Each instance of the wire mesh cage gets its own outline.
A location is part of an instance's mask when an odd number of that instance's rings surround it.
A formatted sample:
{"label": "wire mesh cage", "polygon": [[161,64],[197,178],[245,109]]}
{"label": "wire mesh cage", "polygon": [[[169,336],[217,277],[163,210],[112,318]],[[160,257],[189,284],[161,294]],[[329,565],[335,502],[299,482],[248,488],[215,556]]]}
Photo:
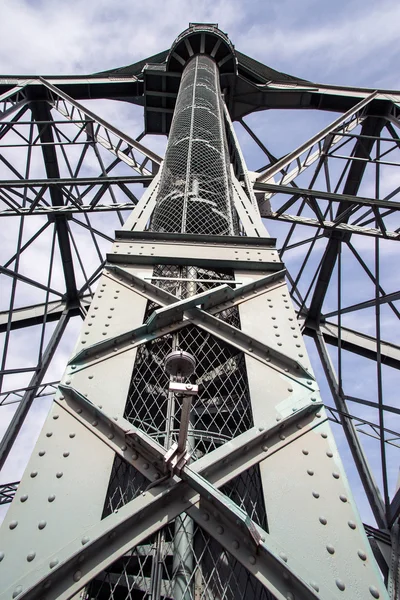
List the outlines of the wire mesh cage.
{"label": "wire mesh cage", "polygon": [[217,64],[209,56],[196,56],[187,65],[183,73],[164,161],[157,203],[151,223],[151,231],[231,235],[237,233],[238,227],[233,210],[228,151],[224,125],[221,94]]}

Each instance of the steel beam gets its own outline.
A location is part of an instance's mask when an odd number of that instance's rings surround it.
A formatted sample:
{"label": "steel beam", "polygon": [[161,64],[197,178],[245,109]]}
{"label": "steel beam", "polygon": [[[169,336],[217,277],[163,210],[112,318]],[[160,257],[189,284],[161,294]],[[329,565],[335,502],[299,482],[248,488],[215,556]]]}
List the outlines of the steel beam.
{"label": "steel beam", "polygon": [[342,426],[361,480],[375,518],[379,527],[385,529],[387,528],[387,517],[384,503],[361,446],[354,424],[350,418],[342,417],[341,413],[349,414],[345,400],[341,394],[334,370],[321,332],[315,331],[314,338],[321,361],[333,398],[338,409]]}
{"label": "steel beam", "polygon": [[[362,356],[376,361],[377,353],[377,343],[376,338],[341,326],[339,338],[339,328],[335,323],[329,322],[321,322],[319,326],[319,330],[323,336],[326,343],[336,346],[340,343],[342,349],[350,351]],[[382,363],[400,370],[400,346],[385,341],[381,341],[381,345],[380,350]],[[318,329],[317,325],[311,321],[306,321],[303,334],[313,337]]]}
{"label": "steel beam", "polygon": [[[275,194],[279,193],[291,196],[290,202],[294,202],[300,198],[312,198],[342,203],[344,205],[348,204],[353,205],[374,207],[381,208],[388,208],[396,210],[400,210],[400,203],[392,200],[368,198],[355,195],[334,193],[318,190],[302,188],[295,188],[283,185],[278,185],[265,182],[254,182],[254,191],[267,191]],[[280,215],[280,209],[275,213]]]}
{"label": "steel beam", "polygon": [[338,133],[340,136],[340,127],[349,119],[367,107],[377,96],[377,92],[374,91],[345,113],[328,126],[323,129],[295,150],[282,158],[275,163],[264,172],[258,176],[256,181],[260,183],[266,182],[270,180],[292,162],[297,160],[304,153],[312,149],[312,147],[320,142],[327,136],[333,133]]}
{"label": "steel beam", "polygon": [[[51,302],[39,304],[22,308],[14,309],[11,314],[11,330],[43,323],[44,319],[48,322],[58,320],[67,307],[66,302],[62,300],[57,300]],[[5,332],[7,329],[7,325],[9,318],[9,311],[2,311],[0,314],[0,332]]]}
{"label": "steel beam", "polygon": [[51,362],[58,345],[63,335],[69,319],[69,312],[66,308],[61,315],[54,331],[46,347],[39,365],[29,384],[29,390],[26,391],[15,412],[0,443],[0,469],[2,468],[15,441],[31,406],[36,394],[36,390],[41,383]]}
{"label": "steel beam", "polygon": [[[47,102],[43,101],[32,101],[30,105],[33,117],[35,121],[47,122],[47,125],[38,124],[38,132],[39,138],[43,144],[42,151],[46,172],[49,178],[56,179],[60,177],[60,173],[58,163],[56,151],[54,145],[54,137],[51,122],[52,118],[50,108]],[[62,264],[66,288],[66,292],[68,301],[72,302],[77,300],[77,291],[73,261],[68,229],[65,215],[61,215],[55,218],[55,226],[57,234]],[[64,206],[64,199],[61,190],[57,187],[50,187],[50,194],[53,206]]]}
{"label": "steel beam", "polygon": [[[338,252],[341,244],[341,240],[331,237],[327,245],[322,263],[311,300],[308,315],[309,319],[319,322],[321,317],[321,313],[324,300],[328,287],[336,262]],[[366,118],[362,126],[361,136],[366,135],[371,137],[364,140],[357,140],[352,154],[355,158],[369,156],[375,142],[372,137],[379,135],[385,123],[385,117],[380,117],[371,116]],[[361,184],[367,163],[365,162],[352,161],[350,166],[345,184],[343,188],[343,192],[345,196],[352,195],[356,195]],[[338,205],[337,216],[345,211],[347,207],[345,201]],[[347,223],[348,217],[341,221]]]}

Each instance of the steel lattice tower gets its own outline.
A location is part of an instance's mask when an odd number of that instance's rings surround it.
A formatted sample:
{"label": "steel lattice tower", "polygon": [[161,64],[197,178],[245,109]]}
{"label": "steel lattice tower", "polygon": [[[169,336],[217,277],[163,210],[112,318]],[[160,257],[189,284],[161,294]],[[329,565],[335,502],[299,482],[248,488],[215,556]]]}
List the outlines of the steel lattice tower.
{"label": "steel lattice tower", "polygon": [[[174,41],[171,49],[129,67],[88,77],[0,78],[1,217],[15,220],[16,251],[0,268],[6,280],[7,307],[0,315],[5,344],[0,376],[6,385],[0,403],[19,402],[0,447],[3,466],[32,404],[40,396],[55,394],[51,407],[21,482],[3,484],[1,502],[11,503],[0,533],[0,598],[70,598],[132,600],[139,598],[189,600],[344,598],[397,598],[400,584],[399,535],[400,491],[390,492],[398,411],[386,383],[400,364],[399,346],[384,338],[386,309],[398,317],[398,292],[386,291],[387,268],[380,256],[399,239],[397,189],[386,190],[382,172],[397,162],[400,93],[321,86],[274,71],[238,52],[216,25],[193,24]],[[299,147],[277,160],[242,118],[256,111],[275,108],[314,109],[339,112],[340,116]],[[170,391],[164,360],[174,349],[191,353],[197,361],[195,373],[183,383],[200,388],[191,408],[186,450],[180,454],[173,450],[183,418],[182,399]],[[103,120],[82,103],[95,98],[120,100],[144,106],[145,132],[135,140]],[[331,424],[340,424],[368,501],[374,525],[362,523],[331,429]],[[81,315],[83,327],[60,383],[44,381],[71,318]],[[346,251],[352,251],[371,283],[372,297],[343,307],[345,278],[351,278]],[[353,357],[375,365],[374,400],[354,396],[351,386],[357,367]],[[239,122],[269,160],[257,172],[248,170],[233,121]],[[29,273],[29,252],[41,235],[48,235],[48,264],[43,281]],[[349,328],[346,315],[373,308],[376,335]],[[327,384],[321,397],[303,336],[313,339]],[[359,434],[367,431],[379,450],[380,476],[369,467]],[[145,134],[168,134],[164,160],[140,142]],[[28,340],[30,361],[37,342],[38,358],[35,367],[19,367],[13,353],[19,341],[21,355]],[[288,225],[280,247],[264,225]],[[373,261],[352,241],[357,236],[373,243]],[[115,237],[104,258],[98,237],[108,241],[112,214]],[[300,248],[304,255],[288,271],[282,259]],[[85,252],[78,251],[76,226],[85,232]],[[12,379],[22,374],[31,379],[13,390]],[[17,150],[26,152],[22,168],[14,162]],[[89,241],[96,251],[88,272]],[[374,188],[374,194],[363,195],[363,181]],[[373,410],[377,421],[353,409]],[[63,273],[63,283],[54,286],[55,273]],[[27,288],[36,290],[29,303],[24,292]],[[335,404],[324,398],[329,388]],[[338,347],[334,360],[328,346]],[[340,170],[330,164],[343,161]]]}

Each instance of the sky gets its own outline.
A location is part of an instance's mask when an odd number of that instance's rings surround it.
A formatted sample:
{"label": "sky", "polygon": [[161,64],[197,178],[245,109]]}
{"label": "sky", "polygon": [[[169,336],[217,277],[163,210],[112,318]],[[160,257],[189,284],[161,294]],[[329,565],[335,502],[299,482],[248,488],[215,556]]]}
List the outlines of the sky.
{"label": "sky", "polygon": [[[384,89],[400,89],[398,30],[400,19],[400,4],[396,1],[382,0],[379,4],[370,0],[328,1],[303,0],[255,1],[187,1],[183,0],[138,2],[123,0],[94,0],[61,2],[52,0],[5,0],[2,4],[2,35],[0,41],[0,74],[36,75],[41,74],[86,74],[130,64],[170,47],[176,36],[192,22],[216,23],[226,32],[238,50],[276,69],[314,82]],[[334,119],[335,115],[306,112],[299,114],[282,111],[278,114],[267,113],[251,115],[246,120],[276,156],[285,154]],[[49,403],[45,400],[36,404],[20,438],[17,450],[1,476],[1,481],[15,480],[20,477],[41,422],[45,417]],[[87,105],[134,137],[143,129],[141,109],[120,103],[98,102]],[[374,296],[374,291],[348,251],[344,265],[347,278],[344,290],[346,305]],[[71,322],[69,334],[59,349],[46,381],[58,378],[79,332],[80,322],[76,319]],[[355,364],[349,356],[346,376],[354,396],[370,393],[376,400],[376,393],[369,363],[362,371],[363,386],[351,376]],[[262,154],[239,127],[238,133],[249,167],[254,170],[262,164]],[[37,278],[41,277],[40,266],[47,256],[51,238],[49,230],[35,247],[37,264],[30,267]],[[29,347],[21,348],[23,331],[15,339],[15,363],[29,360]],[[359,328],[374,336],[374,317],[365,311],[358,320]],[[366,253],[368,264],[372,264],[371,242],[364,238],[355,242],[356,247]],[[12,244],[17,231],[11,225],[4,231],[5,255]],[[388,267],[382,266],[387,292],[395,291],[396,284]],[[384,372],[389,401],[395,403],[393,374]],[[383,182],[387,194],[396,184],[399,176],[388,172]],[[399,465],[398,455],[391,454],[391,484],[393,489]],[[165,145],[165,138],[152,138],[145,142],[161,154]],[[384,326],[389,335],[393,329],[393,318],[383,307]],[[346,461],[350,459],[343,442],[343,433],[336,427],[335,434]],[[0,407],[0,421],[4,427],[13,409]],[[375,441],[366,446],[372,464],[376,461]],[[349,466],[349,475],[356,489],[361,489],[353,468]],[[61,285],[60,269],[56,268],[52,283]],[[271,233],[278,236],[284,230],[271,223]],[[317,373],[321,371],[312,347],[310,351]],[[33,232],[39,221],[32,219],[27,226]],[[323,250],[322,243],[315,253],[315,262]],[[106,250],[108,242],[103,239],[101,249]],[[295,267],[296,257],[293,252],[290,259]],[[364,503],[361,508],[368,517],[368,511]],[[52,330],[50,325],[46,334],[48,338]],[[85,233],[76,231],[77,238]],[[377,416],[370,410],[371,419]],[[373,185],[367,177],[366,184]]]}

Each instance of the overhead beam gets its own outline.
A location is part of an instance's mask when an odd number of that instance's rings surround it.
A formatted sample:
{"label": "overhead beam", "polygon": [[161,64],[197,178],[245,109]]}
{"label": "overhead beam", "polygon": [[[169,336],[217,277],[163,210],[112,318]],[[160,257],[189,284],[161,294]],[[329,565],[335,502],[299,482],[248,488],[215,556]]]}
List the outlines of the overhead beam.
{"label": "overhead beam", "polygon": [[400,210],[400,202],[382,199],[376,199],[347,194],[332,193],[324,191],[302,188],[273,184],[265,182],[255,182],[253,188],[256,191],[267,191],[275,194],[280,193],[292,196],[291,201],[295,201],[300,198],[312,198],[337,202],[344,204],[364,205],[369,207],[386,208]]}
{"label": "overhead beam", "polygon": [[[12,310],[11,318],[11,330],[42,324],[44,321],[51,322],[58,320],[68,305],[64,300],[57,300],[52,302],[38,304]],[[9,317],[9,311],[2,311],[0,314],[0,333],[7,331],[7,325]],[[70,306],[69,313],[71,317],[80,314],[79,306],[77,304],[76,307]],[[79,300],[89,307],[90,301],[90,296],[86,296]]]}
{"label": "overhead beam", "polygon": [[[340,336],[339,333],[339,328],[335,323],[329,322],[320,322],[319,329],[324,338],[325,342],[336,347],[337,347],[340,339],[340,345],[343,350],[347,350],[359,355],[373,360],[377,360],[377,343],[376,338],[344,327],[340,327]],[[400,370],[400,346],[385,341],[381,341],[380,347],[381,363]],[[306,335],[313,337],[318,329],[317,324],[307,319],[303,332]]]}

